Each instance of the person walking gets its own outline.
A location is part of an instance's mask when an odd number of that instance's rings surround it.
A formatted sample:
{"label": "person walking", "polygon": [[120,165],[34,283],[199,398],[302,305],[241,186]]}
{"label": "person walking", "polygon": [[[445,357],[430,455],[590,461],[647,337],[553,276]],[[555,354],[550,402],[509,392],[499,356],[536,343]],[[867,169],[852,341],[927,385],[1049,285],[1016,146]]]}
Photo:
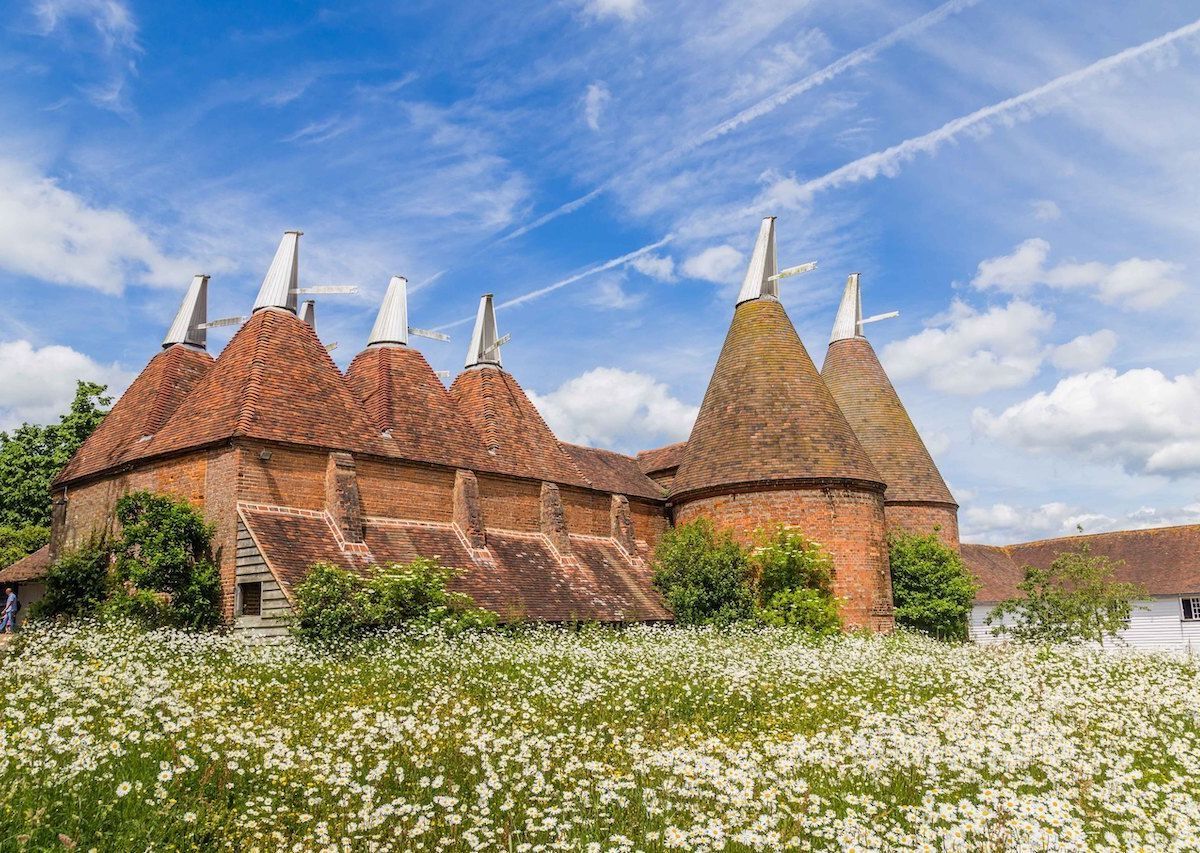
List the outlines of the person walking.
{"label": "person walking", "polygon": [[0,632],[5,633],[13,633],[15,628],[15,620],[18,607],[18,599],[12,587],[5,588],[5,601],[3,610],[0,614]]}

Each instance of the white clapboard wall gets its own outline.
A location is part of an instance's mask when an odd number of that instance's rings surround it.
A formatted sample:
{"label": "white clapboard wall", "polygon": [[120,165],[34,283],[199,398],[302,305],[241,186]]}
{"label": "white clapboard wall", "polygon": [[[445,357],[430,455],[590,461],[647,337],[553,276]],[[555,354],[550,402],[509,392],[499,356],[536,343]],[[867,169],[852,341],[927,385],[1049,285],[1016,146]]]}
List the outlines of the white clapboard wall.
{"label": "white clapboard wall", "polygon": [[260,582],[262,586],[261,603],[261,616],[251,616],[235,615],[234,629],[258,637],[282,636],[287,634],[291,610],[285,595],[269,569],[244,524],[238,520],[238,541],[236,563],[236,583]]}
{"label": "white clapboard wall", "polygon": [[[1128,645],[1140,648],[1189,651],[1200,655],[1200,620],[1184,621],[1179,595],[1159,595],[1138,603],[1127,628],[1120,633],[1119,639]],[[994,603],[976,603],[971,611],[969,626],[971,639],[979,643],[991,643],[1000,639],[990,634],[993,627],[986,625],[984,621],[995,605]]]}

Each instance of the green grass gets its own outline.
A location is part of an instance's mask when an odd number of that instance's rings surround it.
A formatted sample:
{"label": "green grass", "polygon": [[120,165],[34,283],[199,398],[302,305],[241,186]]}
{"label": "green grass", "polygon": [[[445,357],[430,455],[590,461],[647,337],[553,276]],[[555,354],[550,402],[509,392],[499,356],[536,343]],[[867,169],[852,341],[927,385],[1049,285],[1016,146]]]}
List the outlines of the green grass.
{"label": "green grass", "polygon": [[37,849],[425,850],[898,849],[1190,849],[1200,825],[1200,680],[1194,660],[1130,652],[943,645],[911,636],[836,639],[815,644],[789,631],[557,630],[380,639],[328,653],[297,645],[253,646],[234,638],[87,626],[25,636],[0,656],[0,850]]}

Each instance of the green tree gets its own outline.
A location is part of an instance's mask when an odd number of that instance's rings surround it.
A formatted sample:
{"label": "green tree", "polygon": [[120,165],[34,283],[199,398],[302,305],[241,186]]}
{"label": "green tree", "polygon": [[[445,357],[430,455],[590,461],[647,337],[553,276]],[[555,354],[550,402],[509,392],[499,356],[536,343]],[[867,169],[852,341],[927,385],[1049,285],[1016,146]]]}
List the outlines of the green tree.
{"label": "green tree", "polygon": [[966,640],[969,615],[978,586],[958,552],[948,546],[935,534],[920,535],[906,532],[892,534],[889,538],[889,559],[897,624],[911,628],[941,639]]}
{"label": "green tree", "polygon": [[37,525],[27,525],[19,528],[4,525],[0,525],[0,568],[8,566],[40,548],[48,543],[50,533],[49,528]]}
{"label": "green tree", "polygon": [[750,584],[758,607],[757,618],[767,625],[803,627],[823,636],[840,632],[841,625],[837,601],[832,592],[833,568],[831,559],[819,546],[796,529],[782,525],[756,531],[756,544],[749,554]]}
{"label": "green tree", "polygon": [[150,625],[167,625],[186,628],[207,628],[217,624],[220,589],[219,575],[211,553],[212,528],[187,501],[139,490],[124,496],[117,502],[115,516],[121,527],[121,535],[114,545],[114,578],[118,585],[110,601],[110,612],[130,616]]}
{"label": "green tree", "polygon": [[79,380],[70,409],[55,424],[40,426],[24,423],[11,433],[0,432],[0,525],[21,529],[28,526],[49,527],[51,506],[50,483],[106,414],[111,398],[105,395],[106,386]]}
{"label": "green tree", "polygon": [[752,617],[754,610],[754,598],[750,585],[750,567],[745,552],[726,531],[717,532],[708,519],[699,520],[674,528],[663,535],[657,547],[654,583],[665,598],[674,615],[676,623],[682,625],[726,625]]}
{"label": "green tree", "polygon": [[1024,567],[1024,580],[1016,586],[1024,595],[998,604],[986,621],[994,626],[993,633],[1021,640],[1041,642],[1096,642],[1102,645],[1106,638],[1113,637],[1127,624],[1138,601],[1147,598],[1146,590],[1140,585],[1114,580],[1115,571],[1121,564],[1103,556],[1093,556],[1086,542],[1076,550],[1061,553],[1047,568]]}

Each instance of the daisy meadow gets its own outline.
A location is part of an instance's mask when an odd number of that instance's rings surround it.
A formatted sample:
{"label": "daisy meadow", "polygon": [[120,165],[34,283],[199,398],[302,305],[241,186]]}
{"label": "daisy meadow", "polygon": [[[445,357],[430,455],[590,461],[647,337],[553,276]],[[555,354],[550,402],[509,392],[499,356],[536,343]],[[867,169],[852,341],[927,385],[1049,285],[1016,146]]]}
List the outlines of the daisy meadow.
{"label": "daisy meadow", "polygon": [[0,849],[50,849],[65,835],[82,849],[190,849],[334,851],[493,850],[1195,850],[1200,829],[1200,671],[1194,659],[1126,650],[948,645],[909,635],[814,640],[790,630],[554,629],[384,637],[321,651],[291,640],[268,646],[226,636],[78,625],[27,634],[5,652],[0,680]]}

